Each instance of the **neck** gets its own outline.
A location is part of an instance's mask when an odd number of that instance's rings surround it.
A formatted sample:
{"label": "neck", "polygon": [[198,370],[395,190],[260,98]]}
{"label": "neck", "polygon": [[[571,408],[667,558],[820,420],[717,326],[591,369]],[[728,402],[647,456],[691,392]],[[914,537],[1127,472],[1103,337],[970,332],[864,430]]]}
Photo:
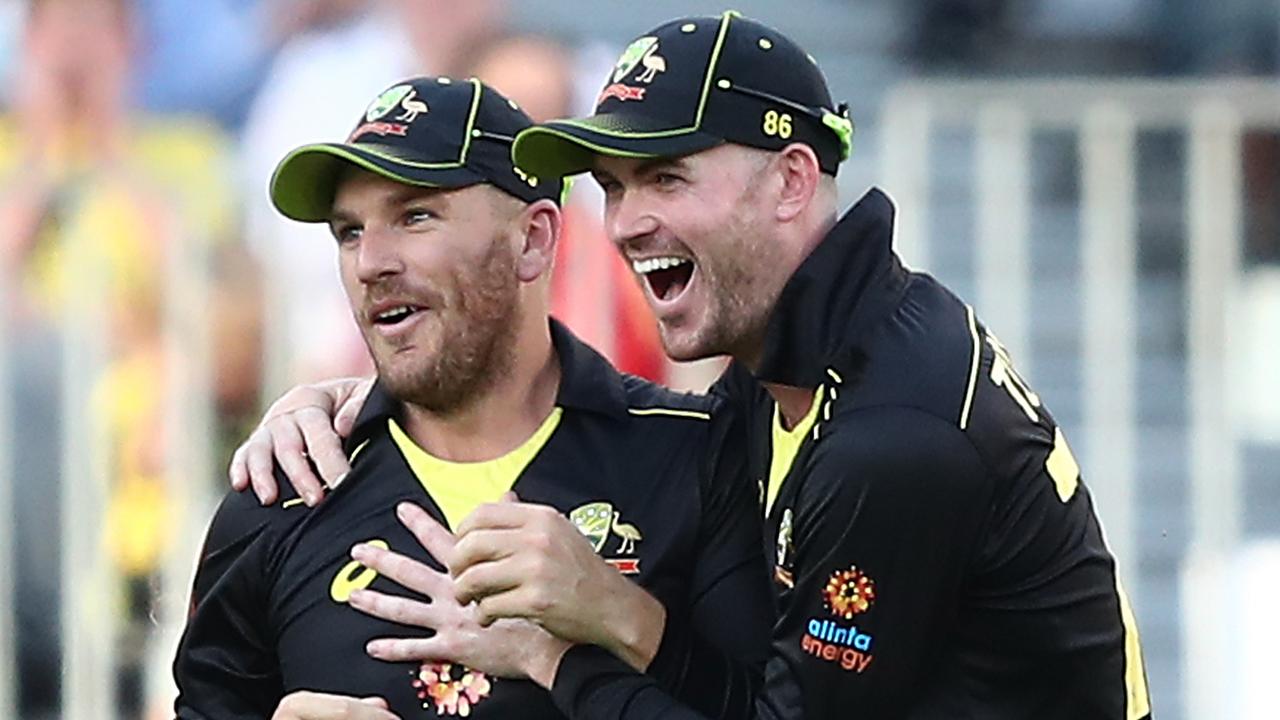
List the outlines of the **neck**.
{"label": "neck", "polygon": [[770,383],[763,383],[764,387],[776,401],[783,420],[784,427],[789,430],[795,427],[811,409],[814,398],[815,388],[806,388]]}
{"label": "neck", "polygon": [[764,355],[772,313],[777,312],[777,304],[791,279],[811,254],[824,240],[836,223],[836,217],[821,215],[805,223],[796,234],[782,237],[786,245],[796,248],[794,253],[780,261],[787,280],[777,290],[777,295],[763,322],[756,330],[743,333],[737,340],[737,344],[728,349],[729,354],[753,373],[757,372]]}
{"label": "neck", "polygon": [[560,366],[552,345],[546,316],[542,316],[538,328],[523,327],[516,342],[517,351],[512,365],[485,390],[461,408],[443,415],[413,404],[405,404],[405,433],[420,446],[435,457],[456,462],[478,462],[497,458],[515,449],[531,436],[553,410],[560,380]]}

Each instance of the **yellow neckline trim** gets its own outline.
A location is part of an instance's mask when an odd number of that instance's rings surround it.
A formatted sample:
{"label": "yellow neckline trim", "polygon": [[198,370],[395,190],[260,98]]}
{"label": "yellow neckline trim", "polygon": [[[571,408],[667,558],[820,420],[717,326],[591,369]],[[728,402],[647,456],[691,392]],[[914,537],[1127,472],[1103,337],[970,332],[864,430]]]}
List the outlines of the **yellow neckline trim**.
{"label": "yellow neckline trim", "polygon": [[772,423],[772,452],[768,482],[765,500],[765,513],[768,514],[795,459],[804,440],[810,433],[817,419],[822,403],[825,386],[819,386],[815,392],[810,408],[804,417],[792,429],[788,430],[783,426],[780,408],[775,402]]}
{"label": "yellow neckline trim", "polygon": [[563,412],[562,408],[556,406],[533,434],[517,448],[497,458],[476,462],[456,462],[433,456],[411,439],[393,419],[387,420],[390,434],[420,484],[444,514],[450,526],[454,527],[480,504],[498,501],[504,493],[512,488],[526,467],[535,458],[559,425]]}

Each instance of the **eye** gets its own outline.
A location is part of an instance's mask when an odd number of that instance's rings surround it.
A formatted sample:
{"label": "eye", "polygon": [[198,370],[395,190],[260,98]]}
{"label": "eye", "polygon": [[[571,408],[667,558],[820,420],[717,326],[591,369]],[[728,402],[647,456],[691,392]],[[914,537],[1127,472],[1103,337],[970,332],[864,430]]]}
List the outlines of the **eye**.
{"label": "eye", "polygon": [[405,212],[404,221],[407,226],[415,226],[433,220],[438,219],[438,215],[434,212],[425,208],[411,208]]}
{"label": "eye", "polygon": [[620,191],[621,187],[620,183],[612,178],[597,175],[593,177],[603,192],[607,195],[613,194]]}
{"label": "eye", "polygon": [[677,174],[670,172],[660,172],[655,174],[654,181],[660,188],[667,189],[671,189],[683,183],[684,179]]}
{"label": "eye", "polygon": [[331,231],[339,246],[346,245],[358,239],[361,235],[363,231],[363,227],[352,224],[340,224],[332,227]]}

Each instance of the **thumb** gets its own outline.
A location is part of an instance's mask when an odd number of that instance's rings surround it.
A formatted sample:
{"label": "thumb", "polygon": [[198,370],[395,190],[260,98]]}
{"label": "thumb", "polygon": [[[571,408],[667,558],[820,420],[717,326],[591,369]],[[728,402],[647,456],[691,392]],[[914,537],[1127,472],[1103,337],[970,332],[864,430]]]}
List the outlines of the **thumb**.
{"label": "thumb", "polygon": [[354,384],[350,386],[350,393],[343,399],[334,414],[333,425],[335,432],[341,437],[349,437],[361,410],[370,393],[374,383],[374,378],[366,378],[358,380],[346,380],[345,382]]}
{"label": "thumb", "polygon": [[363,704],[375,706],[384,709],[389,709],[389,704],[385,699],[375,696],[360,698],[359,702]]}
{"label": "thumb", "polygon": [[511,490],[506,492],[500,497],[499,502],[506,503],[516,503],[520,502],[520,498],[515,491]]}

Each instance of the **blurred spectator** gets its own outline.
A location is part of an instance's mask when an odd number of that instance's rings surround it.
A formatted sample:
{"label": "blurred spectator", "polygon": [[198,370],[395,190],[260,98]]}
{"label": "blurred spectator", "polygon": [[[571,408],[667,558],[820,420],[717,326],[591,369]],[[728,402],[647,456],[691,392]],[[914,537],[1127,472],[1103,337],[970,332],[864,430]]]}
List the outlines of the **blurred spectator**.
{"label": "blurred spectator", "polygon": [[467,52],[496,30],[504,5],[498,0],[452,2],[448,0],[296,0],[287,7],[306,13],[296,16],[294,34],[281,49],[251,109],[245,127],[241,152],[248,239],[267,273],[268,386],[277,387],[302,380],[367,371],[372,368],[337,279],[336,247],[315,228],[285,220],[269,206],[266,191],[274,166],[290,149],[308,142],[343,139],[352,128],[356,118],[348,116],[349,108],[361,106],[397,80],[417,74],[458,75]]}
{"label": "blurred spectator", "polygon": [[[127,0],[42,0],[31,5],[23,31],[12,125],[0,126],[0,252],[0,271],[15,281],[4,286],[5,331],[21,341],[13,367],[19,390],[14,398],[16,469],[16,577],[23,577],[16,599],[22,717],[39,717],[57,708],[59,679],[58,596],[59,539],[61,479],[61,423],[74,421],[105,432],[110,476],[105,545],[124,584],[118,590],[128,612],[120,644],[121,693],[126,712],[140,708],[140,666],[150,622],[152,583],[174,519],[167,502],[177,483],[210,479],[197,472],[172,473],[166,463],[164,433],[175,431],[163,413],[171,398],[200,389],[181,385],[175,380],[200,359],[177,354],[194,351],[164,334],[175,323],[202,322],[203,303],[187,301],[185,317],[169,293],[176,254],[203,256],[230,226],[228,196],[217,159],[223,151],[219,136],[204,125],[155,124],[134,116],[127,102],[132,44],[132,7]],[[107,365],[92,381],[93,398],[81,417],[61,418],[59,403],[61,322],[72,313],[101,313]],[[75,258],[86,259],[103,280],[101,293],[86,292],[85,277],[74,274]],[[238,333],[238,343],[253,346],[252,326]],[[218,247],[217,254],[235,253],[232,247]]]}
{"label": "blurred spectator", "polygon": [[[557,255],[553,284],[552,313],[621,369],[659,382],[667,380],[667,363],[654,322],[632,273],[604,234],[597,194],[591,183],[583,183],[572,192],[565,208],[565,224]],[[492,42],[474,58],[474,75],[519,104],[536,122],[576,114],[573,104],[574,67],[566,49],[549,40],[532,36],[509,36]]]}
{"label": "blurred spectator", "polygon": [[[228,128],[236,128],[242,123],[249,104],[278,43],[280,32],[271,15],[280,2],[255,0],[136,0],[138,46],[136,54],[138,75],[134,94],[142,108],[150,112],[196,114],[213,117]],[[297,5],[300,0],[290,0],[289,5]]]}

